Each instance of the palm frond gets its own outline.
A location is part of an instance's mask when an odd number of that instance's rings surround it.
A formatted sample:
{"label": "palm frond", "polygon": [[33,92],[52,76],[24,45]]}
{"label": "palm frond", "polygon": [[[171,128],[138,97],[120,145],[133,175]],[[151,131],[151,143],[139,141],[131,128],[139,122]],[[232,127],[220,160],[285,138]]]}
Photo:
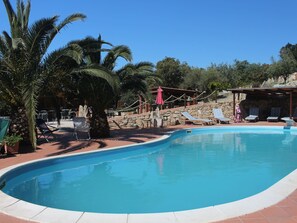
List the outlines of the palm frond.
{"label": "palm frond", "polygon": [[4,56],[8,54],[9,50],[9,47],[7,41],[3,38],[5,37],[0,36],[0,57],[2,60]]}
{"label": "palm frond", "polygon": [[[81,47],[79,45],[75,44],[71,44],[64,47],[54,51],[47,55],[42,63],[46,65],[45,66],[49,67],[52,65],[56,64],[60,64],[62,65],[64,61],[62,57],[66,57],[74,61],[78,64],[80,64],[83,58],[83,51]],[[65,65],[65,64],[63,65],[64,67]]]}
{"label": "palm frond", "polygon": [[129,47],[122,45],[118,45],[120,46],[116,46],[111,50],[115,53],[114,54],[116,60],[119,56],[120,57],[126,60],[127,61],[131,62],[132,60],[132,53]]}
{"label": "palm frond", "polygon": [[137,68],[135,69],[140,69],[140,70],[153,72],[154,67],[153,63],[149,62],[140,62],[136,64],[133,65]]}
{"label": "palm frond", "polygon": [[9,34],[5,31],[3,31],[3,36],[8,47],[10,50],[12,47],[12,40]]}
{"label": "palm frond", "polygon": [[81,40],[77,40],[69,43],[73,43],[77,44],[83,48],[85,56],[85,60],[87,64],[92,64],[92,63],[96,64],[100,64],[101,60],[101,53],[104,52],[108,52],[111,50],[109,49],[102,48],[102,45],[105,44],[110,44],[106,42],[101,40],[99,37],[98,40],[92,37],[87,37]]}
{"label": "palm frond", "polygon": [[46,51],[49,46],[47,43],[48,36],[54,29],[54,25],[58,18],[59,17],[51,17],[53,18],[41,19],[37,21],[29,27],[27,34],[25,39],[28,53],[33,55],[34,58],[37,54],[40,59],[44,55]]}
{"label": "palm frond", "polygon": [[130,49],[126,46],[122,45],[118,46],[116,46],[111,49],[105,57],[102,64],[105,67],[110,70],[113,70],[115,66],[115,63],[118,58],[122,58],[127,61],[132,61],[132,53]]}
{"label": "palm frond", "polygon": [[[37,101],[39,84],[34,83],[28,84],[29,83],[22,85],[22,93],[23,97],[22,97],[26,113],[28,120],[29,129],[35,129],[35,121],[37,105]],[[36,148],[36,135],[35,131],[29,131],[29,138],[31,143],[34,148]]]}
{"label": "palm frond", "polygon": [[13,21],[14,21],[16,17],[16,13],[15,13],[9,0],[3,0],[3,2],[5,6],[8,17],[10,24],[11,28],[13,25]]}
{"label": "palm frond", "polygon": [[71,23],[75,21],[82,20],[83,20],[87,17],[85,15],[80,13],[75,13],[77,14],[73,14],[65,18],[61,23],[56,26],[55,31],[56,32],[52,32],[50,39],[50,41],[52,41],[58,32],[66,26]]}
{"label": "palm frond", "polygon": [[29,17],[31,9],[31,5],[30,0],[29,0],[26,5],[25,7],[23,4],[22,9],[22,16],[21,20],[22,22],[22,26],[23,30],[27,30],[29,22]]}
{"label": "palm frond", "polygon": [[83,56],[83,50],[79,45],[75,44],[70,44],[72,45],[68,45],[67,47],[63,49],[62,54],[64,56],[71,58],[73,60],[78,64],[80,64],[82,62]]}
{"label": "palm frond", "polygon": [[109,70],[99,65],[93,65],[86,66],[72,71],[73,74],[80,74],[93,76],[101,79],[107,82],[112,89],[115,94],[117,94],[119,90],[119,80],[115,74],[114,74]]}
{"label": "palm frond", "polygon": [[[4,70],[1,70],[0,73],[0,78],[1,92],[0,97],[2,100],[0,101],[4,101],[8,104],[12,106],[18,105],[17,104],[17,102],[21,101],[19,99],[20,95],[18,94],[16,94],[15,90],[17,86],[15,85],[14,81],[9,73]],[[0,66],[3,67],[2,64]]]}
{"label": "palm frond", "polygon": [[76,14],[72,14],[64,19],[60,24],[56,27],[59,32],[63,27],[64,27],[70,23],[75,22],[73,21],[83,20],[87,17],[84,14],[80,13],[74,13]]}
{"label": "palm frond", "polygon": [[103,40],[102,39],[100,33],[98,37],[98,42],[100,42],[103,46],[103,44],[111,46],[112,46],[114,45],[110,43]]}
{"label": "palm frond", "polygon": [[[51,33],[48,37],[46,43],[44,44],[44,48],[47,49],[50,45],[53,40],[57,34],[58,33],[66,26],[71,23],[78,20],[83,20],[87,17],[83,14],[77,13],[78,14],[73,14],[69,16],[60,23],[61,24],[55,25],[55,27]],[[57,16],[54,17],[58,18]]]}
{"label": "palm frond", "polygon": [[25,29],[26,31],[28,27],[29,17],[31,6],[30,1],[27,2],[26,6],[25,6],[23,1],[18,0],[17,3],[17,15],[16,17],[18,22],[18,26],[24,31]]}

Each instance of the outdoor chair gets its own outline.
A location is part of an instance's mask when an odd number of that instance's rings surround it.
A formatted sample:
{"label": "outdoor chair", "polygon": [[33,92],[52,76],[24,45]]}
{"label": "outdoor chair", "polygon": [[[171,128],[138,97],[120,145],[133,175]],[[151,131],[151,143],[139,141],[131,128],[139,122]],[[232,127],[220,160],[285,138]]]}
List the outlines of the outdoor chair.
{"label": "outdoor chair", "polygon": [[190,122],[191,123],[196,124],[196,123],[204,125],[206,124],[208,125],[213,124],[213,121],[209,119],[205,119],[193,117],[190,113],[186,112],[181,112],[182,115],[186,118],[186,122]]}
{"label": "outdoor chair", "polygon": [[290,120],[296,121],[297,119],[297,106],[294,110],[293,114],[291,118],[289,117],[283,117],[280,119],[287,122],[288,121],[292,121]]}
{"label": "outdoor chair", "polygon": [[55,135],[53,134],[54,132],[59,130],[60,129],[47,125],[45,121],[42,119],[37,118],[36,121],[36,127],[38,131],[37,132],[38,139],[42,137],[48,142],[49,142],[49,138],[51,137],[55,139]]}
{"label": "outdoor chair", "polygon": [[277,121],[279,120],[281,108],[279,107],[272,107],[271,109],[271,113],[269,117],[267,117],[267,121],[269,122],[270,121]]}
{"label": "outdoor chair", "polygon": [[[91,139],[90,134],[90,126],[85,117],[73,117],[74,133],[77,140],[89,140]],[[83,135],[87,136],[87,138],[85,138],[79,137]]]}
{"label": "outdoor chair", "polygon": [[37,113],[37,118],[39,119],[43,119],[44,121],[48,121],[48,112],[46,110],[42,110]]}
{"label": "outdoor chair", "polygon": [[64,120],[70,119],[70,115],[71,111],[70,109],[62,109],[61,112],[61,119],[66,119]]}
{"label": "outdoor chair", "polygon": [[3,154],[5,153],[4,146],[2,142],[7,133],[9,129],[10,119],[4,118],[0,118],[0,153]]}
{"label": "outdoor chair", "polygon": [[258,121],[259,117],[259,108],[257,107],[251,107],[249,110],[249,115],[244,119],[247,121]]}
{"label": "outdoor chair", "polygon": [[216,120],[218,122],[222,124],[223,123],[229,123],[230,121],[230,119],[225,117],[221,109],[222,108],[215,108],[214,110],[213,108],[213,113],[214,117]]}

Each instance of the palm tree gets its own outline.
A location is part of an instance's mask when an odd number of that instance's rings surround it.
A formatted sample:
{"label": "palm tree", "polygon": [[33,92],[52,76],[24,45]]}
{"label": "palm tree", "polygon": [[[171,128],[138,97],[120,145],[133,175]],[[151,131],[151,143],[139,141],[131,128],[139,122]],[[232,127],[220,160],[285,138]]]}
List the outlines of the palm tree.
{"label": "palm tree", "polygon": [[[17,1],[17,13],[15,13],[9,1],[3,0],[5,5],[10,25],[10,36],[5,30],[0,38],[0,83],[2,87],[0,96],[0,100],[4,101],[20,111],[25,113],[25,126],[22,127],[28,130],[22,133],[25,140],[29,141],[34,149],[36,148],[35,119],[39,93],[42,87],[46,85],[46,82],[53,73],[65,73],[72,69],[68,60],[70,60],[80,64],[82,53],[79,46],[72,44],[51,53],[47,53],[49,47],[58,32],[59,32],[66,26],[74,21],[82,20],[86,17],[82,14],[72,14],[57,25],[58,17],[56,16],[49,18],[40,19],[29,26],[30,2],[29,0],[26,5],[20,0]],[[21,127],[17,126],[16,131]],[[13,116],[12,121],[16,120]]]}
{"label": "palm tree", "polygon": [[146,98],[149,102],[151,98],[151,96],[149,93],[149,87],[150,87],[149,83],[154,83],[154,86],[159,86],[162,81],[160,77],[156,75],[154,70],[154,66],[152,63],[148,62],[139,62],[141,63],[134,64],[130,63],[126,65],[120,69],[115,72],[119,76],[121,85],[121,95],[125,95],[127,93],[131,94],[132,93],[135,97],[136,95],[135,99],[140,95],[144,98]]}
{"label": "palm tree", "polygon": [[[114,47],[109,43],[102,40],[100,34],[98,39],[88,37],[82,40],[72,42],[71,44],[78,44],[84,51],[84,62],[79,69],[74,70],[73,75],[74,73],[73,81],[76,85],[75,89],[79,89],[76,96],[79,97],[81,102],[86,102],[92,109],[92,117],[90,117],[91,131],[91,137],[109,137],[110,135],[109,127],[106,114],[104,110],[114,101],[116,96],[119,94],[120,86],[120,81],[114,70],[116,62],[120,57],[127,61],[131,61],[132,59],[131,52],[129,48],[123,45]],[[103,48],[106,44],[112,48]],[[107,54],[103,57],[102,52]]]}
{"label": "palm tree", "polygon": [[[134,64],[130,63],[126,65],[120,69],[116,71],[116,73],[119,77],[121,82],[121,92],[126,92],[127,90],[131,90],[135,92],[135,93],[140,92],[144,94],[146,94],[148,90],[147,78],[148,79],[150,78],[155,80],[158,78],[155,74],[153,69],[154,67],[153,63],[147,62],[139,62],[141,63]],[[160,78],[159,81],[161,81]]]}
{"label": "palm tree", "polygon": [[[138,95],[148,98],[148,80],[152,83],[160,83],[161,79],[154,74],[154,67],[152,63],[147,62],[143,62],[136,64],[129,63],[120,69],[119,70],[115,70],[117,59],[122,58],[128,62],[132,62],[132,54],[129,48],[123,45],[117,46],[113,46],[109,43],[102,40],[101,36],[99,35],[98,39],[88,37],[82,40],[71,42],[79,45],[84,51],[84,62],[81,67],[73,72],[76,75],[73,79],[73,83],[77,83],[75,89],[80,89],[75,96],[80,97],[81,102],[86,101],[88,105],[92,107],[92,117],[90,118],[91,128],[91,137],[109,137],[110,135],[109,127],[105,110],[117,103],[121,94],[126,94],[128,91]],[[103,48],[107,45],[110,48]]]}

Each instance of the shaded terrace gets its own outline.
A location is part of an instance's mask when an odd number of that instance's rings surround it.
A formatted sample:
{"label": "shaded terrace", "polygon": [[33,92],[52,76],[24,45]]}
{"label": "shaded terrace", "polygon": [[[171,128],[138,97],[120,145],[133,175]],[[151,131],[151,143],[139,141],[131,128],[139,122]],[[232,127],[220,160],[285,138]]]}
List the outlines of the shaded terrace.
{"label": "shaded terrace", "polygon": [[[272,106],[276,106],[282,107],[283,112],[283,115],[290,116],[288,117],[292,118],[293,112],[293,108],[297,106],[297,87],[273,87],[271,88],[246,88],[228,89],[229,92],[230,90],[233,94],[233,114],[235,114],[235,105],[237,100],[238,102],[240,98],[240,94],[244,94],[246,95],[246,99],[245,101],[247,104],[252,101],[269,101],[270,105]],[[259,107],[262,104],[258,103]]]}

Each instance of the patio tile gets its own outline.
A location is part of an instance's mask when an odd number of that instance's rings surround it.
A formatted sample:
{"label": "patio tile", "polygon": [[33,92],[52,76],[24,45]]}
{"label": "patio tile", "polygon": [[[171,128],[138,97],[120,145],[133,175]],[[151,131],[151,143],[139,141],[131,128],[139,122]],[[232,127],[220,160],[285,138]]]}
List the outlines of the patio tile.
{"label": "patio tile", "polygon": [[39,222],[50,223],[76,223],[82,215],[84,213],[80,212],[70,211],[57,209],[51,208],[47,208],[45,209],[37,215],[33,216],[35,217],[31,219]]}
{"label": "patio tile", "polygon": [[25,219],[28,220],[32,219],[35,216],[45,209],[45,207],[22,201],[21,200],[3,209],[4,212],[9,214],[10,215],[14,215]]}
{"label": "patio tile", "polygon": [[260,219],[265,217],[261,214],[261,211],[258,211],[250,214],[249,214],[241,216],[240,215],[240,219],[244,220],[251,219]]}
{"label": "patio tile", "polygon": [[279,207],[284,207],[297,206],[297,202],[292,199],[291,200],[291,196],[288,198],[284,199],[284,200],[279,202],[277,205]]}
{"label": "patio tile", "polygon": [[242,219],[241,223],[270,223],[270,221],[264,218],[257,218],[253,219]]}
{"label": "patio tile", "polygon": [[127,223],[154,223],[152,222],[161,223],[182,223],[182,221],[177,221],[173,213],[172,212],[170,213],[161,213],[150,215],[152,214],[129,214]]}
{"label": "patio tile", "polygon": [[208,207],[206,208],[201,208],[201,209],[185,211],[177,212],[174,213],[176,218],[180,223],[185,222],[189,223],[202,222],[212,222],[221,220],[227,218],[227,216],[218,209],[214,207]]}
{"label": "patio tile", "polygon": [[293,206],[281,207],[281,209],[288,213],[290,216],[295,217],[297,218],[297,205]]}
{"label": "patio tile", "polygon": [[0,210],[14,204],[15,203],[19,201],[19,199],[14,198],[7,195],[1,191],[0,192]]}
{"label": "patio tile", "polygon": [[30,221],[14,217],[15,216],[11,216],[0,213],[0,222],[3,223],[37,223],[33,221]]}
{"label": "patio tile", "polygon": [[231,218],[233,219],[229,219],[221,221],[219,222],[221,223],[242,223],[242,219],[241,221],[240,218]]}
{"label": "patio tile", "polygon": [[281,208],[276,206],[274,206],[261,210],[261,214],[263,214],[263,216],[271,218],[285,217],[289,217],[290,215],[290,214]]}
{"label": "patio tile", "polygon": [[290,199],[291,199],[297,203],[297,191],[296,190],[290,195]]}
{"label": "patio tile", "polygon": [[274,217],[270,218],[267,218],[268,222],[271,223],[296,223],[296,220],[294,218],[290,217]]}
{"label": "patio tile", "polygon": [[91,213],[83,213],[83,214],[77,223],[96,223],[100,222],[105,223],[105,222],[112,223],[127,223],[128,215],[126,214],[109,214]]}

